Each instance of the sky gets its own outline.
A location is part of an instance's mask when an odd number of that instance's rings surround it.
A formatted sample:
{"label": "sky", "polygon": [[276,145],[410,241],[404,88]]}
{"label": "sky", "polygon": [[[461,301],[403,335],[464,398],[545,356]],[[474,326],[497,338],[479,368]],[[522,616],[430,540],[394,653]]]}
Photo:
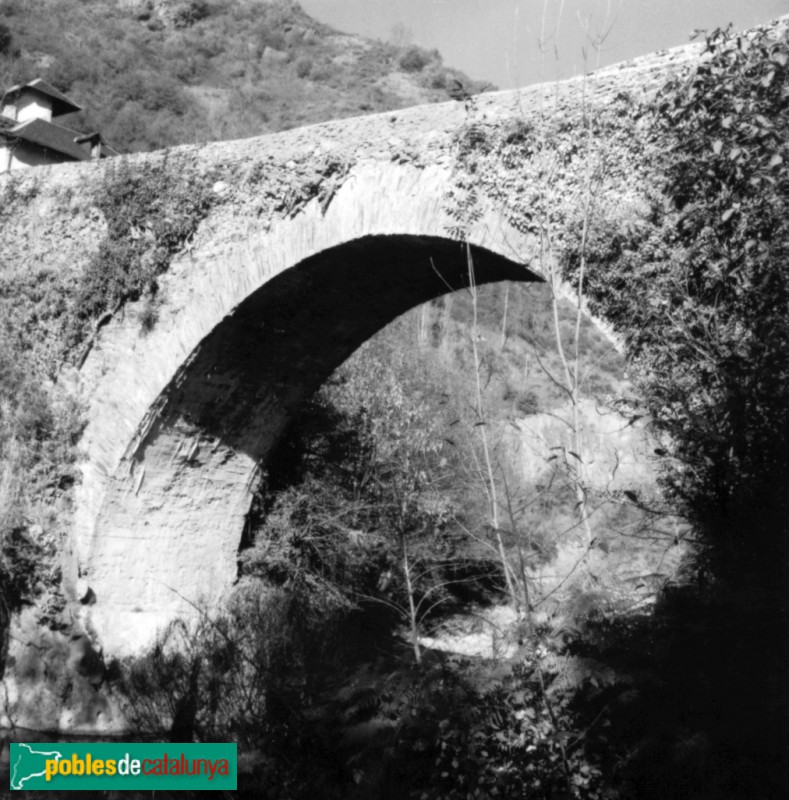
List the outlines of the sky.
{"label": "sky", "polygon": [[789,13],[789,0],[299,0],[303,9],[315,18],[345,32],[359,33],[372,38],[391,40],[397,29],[417,45],[440,50],[446,64],[463,70],[472,78],[489,80],[502,89],[568,77],[591,69],[688,42],[693,29],[713,29],[731,22],[740,30]]}

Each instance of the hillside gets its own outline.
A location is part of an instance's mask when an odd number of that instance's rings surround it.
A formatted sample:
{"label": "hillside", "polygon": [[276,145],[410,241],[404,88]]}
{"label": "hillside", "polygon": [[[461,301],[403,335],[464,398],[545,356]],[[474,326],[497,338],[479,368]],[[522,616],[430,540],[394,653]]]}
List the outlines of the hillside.
{"label": "hillside", "polygon": [[470,93],[493,88],[443,64],[440,53],[411,46],[401,46],[344,34],[310,18],[291,0],[5,0],[0,6],[0,89],[41,76],[84,107],[84,113],[63,118],[64,126],[102,131],[108,141],[122,152],[146,151],[189,142],[241,138],[338,118],[446,100],[459,84]]}

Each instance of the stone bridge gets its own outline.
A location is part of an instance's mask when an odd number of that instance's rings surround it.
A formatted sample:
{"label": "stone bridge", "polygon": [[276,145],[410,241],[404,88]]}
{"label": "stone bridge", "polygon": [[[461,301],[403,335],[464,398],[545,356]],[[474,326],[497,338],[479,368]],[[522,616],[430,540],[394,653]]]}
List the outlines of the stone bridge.
{"label": "stone bridge", "polygon": [[[217,604],[237,579],[237,553],[251,501],[273,443],[294,410],[360,344],[407,309],[468,283],[466,246],[451,232],[457,221],[449,192],[457,183],[459,132],[510,120],[533,123],[590,108],[604,109],[625,92],[636,102],[645,98],[675,69],[698,57],[698,47],[686,47],[608,68],[588,78],[477,97],[471,103],[453,102],[334,122],[248,140],[187,146],[172,152],[135,156],[129,161],[211,178],[212,210],[161,279],[159,320],[148,334],[141,329],[142,303],[130,304],[99,330],[94,346],[79,370],[64,370],[61,382],[82,395],[90,414],[82,445],[83,478],[76,492],[68,590],[76,599],[87,592],[92,602],[81,607],[84,620],[110,655],[140,650],[163,624],[204,604]],[[14,191],[26,210],[15,222],[5,221],[1,257],[77,275],[101,241],[107,227],[90,200],[111,162],[35,170],[16,180]],[[464,223],[478,282],[544,280],[533,234],[519,230],[493,200],[481,198],[476,215]],[[625,180],[608,188],[615,204],[636,205],[640,202]]]}

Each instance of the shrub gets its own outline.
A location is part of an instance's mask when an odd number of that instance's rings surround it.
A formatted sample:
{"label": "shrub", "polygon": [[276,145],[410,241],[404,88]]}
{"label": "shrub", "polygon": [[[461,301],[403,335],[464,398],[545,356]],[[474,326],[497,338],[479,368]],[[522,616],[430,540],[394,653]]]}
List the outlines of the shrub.
{"label": "shrub", "polygon": [[13,37],[10,29],[4,24],[0,22],[0,55],[8,54],[12,52],[13,42]]}
{"label": "shrub", "polygon": [[33,538],[24,526],[15,526],[1,531],[0,542],[0,579],[3,585],[2,602],[11,610],[19,609],[22,605],[33,602],[37,594],[41,594],[42,588],[39,583],[42,566],[45,560],[53,558],[54,552],[46,552],[41,543]]}
{"label": "shrub", "polygon": [[423,78],[426,86],[431,89],[442,90],[446,89],[447,83],[447,74],[445,69],[442,65],[438,64],[436,65],[431,65],[430,68],[424,71]]}
{"label": "shrub", "polygon": [[423,68],[433,61],[433,57],[431,53],[417,46],[412,46],[405,51],[400,57],[398,62],[401,69],[407,72],[421,72]]}
{"label": "shrub", "polygon": [[312,68],[312,61],[309,57],[299,58],[296,64],[296,75],[301,79],[305,79],[310,75]]}
{"label": "shrub", "polygon": [[[48,380],[31,353],[32,342],[23,335],[11,335],[4,323],[0,328],[0,584],[3,598],[0,604],[0,632],[2,628],[3,609],[16,610],[22,605],[35,602],[45,592],[54,603],[60,603],[60,531],[68,511],[67,496],[77,477],[77,444],[84,426],[82,410],[76,401],[63,394]],[[47,603],[39,604],[38,612],[45,615]]]}
{"label": "shrub", "polygon": [[[347,657],[356,658],[359,650],[342,646],[346,609],[338,607],[333,596],[309,580],[297,580],[276,586],[248,575],[242,579],[221,614],[210,614],[201,610],[195,623],[174,622],[160,635],[154,648],[144,657],[123,665],[124,688],[129,701],[129,717],[137,729],[174,741],[237,741],[244,749],[260,749],[275,774],[283,755],[286,762],[297,756],[305,726],[304,713],[315,698],[316,688],[329,672],[345,667]],[[298,561],[287,558],[288,570],[298,570]]]}
{"label": "shrub", "polygon": [[208,17],[211,11],[210,6],[207,0],[189,0],[189,2],[179,5],[175,10],[173,16],[173,23],[176,28],[180,28],[189,27],[199,21]]}
{"label": "shrub", "polygon": [[124,303],[138,299],[147,292],[152,303],[157,289],[156,278],[168,268],[171,258],[194,232],[209,209],[212,196],[206,176],[190,181],[166,160],[160,167],[148,164],[136,169],[121,159],[107,166],[103,183],[95,199],[96,205],[104,215],[107,223],[107,235],[82,275],[77,289],[76,312],[72,320],[68,340],[68,347],[74,347],[84,340],[91,325],[103,315],[115,313]]}
{"label": "shrub", "polygon": [[328,82],[337,76],[340,68],[335,64],[328,60],[324,59],[321,63],[313,66],[311,70],[311,78],[315,81],[324,82]]}
{"label": "shrub", "polygon": [[141,329],[144,334],[150,333],[154,328],[158,320],[158,309],[155,298],[149,296],[146,301],[139,315],[139,321]]}
{"label": "shrub", "polygon": [[389,766],[389,778],[407,790],[404,796],[456,800],[472,797],[524,798],[600,797],[601,771],[581,748],[569,749],[568,742],[578,743],[580,736],[568,693],[551,689],[549,700],[542,687],[556,676],[535,660],[525,659],[524,664],[513,669],[499,666],[495,678],[460,662],[450,662],[425,673],[401,698],[397,710],[399,722],[394,756]]}
{"label": "shrub", "polygon": [[519,414],[526,416],[539,413],[540,409],[539,399],[534,391],[526,391],[519,395],[516,402],[516,408]]}
{"label": "shrub", "polygon": [[132,102],[136,103],[146,112],[165,110],[177,116],[183,115],[188,109],[188,99],[185,92],[177,82],[170,78],[140,71],[132,71],[118,78],[115,82],[113,88],[113,94],[116,101],[121,104]]}

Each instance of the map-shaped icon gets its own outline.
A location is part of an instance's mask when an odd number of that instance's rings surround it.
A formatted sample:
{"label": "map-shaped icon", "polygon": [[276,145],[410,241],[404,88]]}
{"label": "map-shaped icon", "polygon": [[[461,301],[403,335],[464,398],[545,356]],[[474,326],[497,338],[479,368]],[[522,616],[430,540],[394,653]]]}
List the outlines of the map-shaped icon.
{"label": "map-shaped icon", "polygon": [[34,778],[44,778],[46,773],[46,762],[53,759],[58,761],[63,757],[62,753],[56,750],[47,751],[36,749],[27,743],[16,743],[16,758],[11,766],[10,775],[10,789],[15,790],[24,790],[26,782]]}

